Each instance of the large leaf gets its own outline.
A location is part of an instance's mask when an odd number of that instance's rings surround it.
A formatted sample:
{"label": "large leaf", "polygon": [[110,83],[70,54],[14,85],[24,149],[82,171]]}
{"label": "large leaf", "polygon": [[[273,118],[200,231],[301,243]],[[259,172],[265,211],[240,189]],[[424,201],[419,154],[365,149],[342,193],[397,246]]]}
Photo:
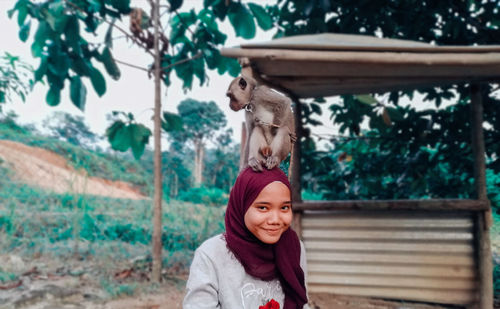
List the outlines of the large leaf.
{"label": "large leaf", "polygon": [[48,5],[48,9],[43,10],[43,14],[47,23],[48,23],[54,32],[58,33],[62,33],[64,30],[69,19],[69,15],[65,15],[65,6],[64,1],[60,0],[56,0]]}
{"label": "large leaf", "polygon": [[246,39],[250,39],[254,37],[256,32],[255,24],[251,13],[242,3],[238,2],[232,2],[229,8],[228,15],[230,22],[235,30],[236,36],[241,37]]}
{"label": "large leaf", "polygon": [[175,11],[181,7],[183,2],[183,0],[168,0],[168,1],[170,5],[169,11],[171,12]]}
{"label": "large leaf", "polygon": [[117,120],[111,126],[106,129],[106,135],[111,145],[112,149],[124,152],[128,150],[130,146],[130,134],[125,123],[123,121]]}
{"label": "large leaf", "polygon": [[66,25],[65,32],[66,41],[68,45],[72,47],[74,52],[78,53],[76,54],[81,54],[80,41],[80,35],[79,22],[77,17],[75,16],[71,16],[68,21]]}
{"label": "large leaf", "polygon": [[163,115],[162,124],[161,122],[162,129],[166,132],[182,131],[183,129],[183,124],[182,119],[179,115],[168,112],[164,112]]}
{"label": "large leaf", "polygon": [[271,29],[273,25],[271,16],[267,13],[265,9],[259,5],[252,3],[248,3],[248,5],[258,24],[263,30],[267,30]]}
{"label": "large leaf", "polygon": [[90,78],[94,89],[99,96],[103,96],[106,91],[106,83],[104,78],[100,71],[94,68],[93,67],[90,71]]}
{"label": "large leaf", "polygon": [[378,102],[373,96],[368,94],[363,94],[365,95],[355,95],[355,98],[361,102],[365,104],[371,105],[372,104],[378,103]]}
{"label": "large leaf", "polygon": [[71,80],[70,89],[70,96],[73,103],[76,107],[83,111],[85,106],[86,98],[86,88],[81,79],[79,76],[73,76]]}
{"label": "large leaf", "polygon": [[28,21],[20,28],[19,33],[19,37],[21,41],[26,42],[27,38],[28,40],[30,30],[31,22],[32,21]]}
{"label": "large leaf", "polygon": [[119,69],[111,53],[110,49],[107,46],[103,51],[101,55],[101,60],[103,63],[107,72],[114,80],[118,80],[120,78],[121,74]]}
{"label": "large leaf", "polygon": [[144,152],[145,146],[149,142],[149,138],[152,134],[148,128],[141,124],[135,124],[133,123],[129,125],[130,136],[131,138],[130,145],[131,143],[132,152],[134,156],[138,161]]}
{"label": "large leaf", "polygon": [[41,57],[46,40],[52,37],[54,34],[48,23],[44,21],[40,21],[36,32],[34,37],[34,41],[31,47],[31,50],[34,57]]}
{"label": "large leaf", "polygon": [[60,102],[60,93],[61,89],[54,86],[52,86],[49,90],[46,96],[46,100],[49,105],[52,106],[57,106]]}

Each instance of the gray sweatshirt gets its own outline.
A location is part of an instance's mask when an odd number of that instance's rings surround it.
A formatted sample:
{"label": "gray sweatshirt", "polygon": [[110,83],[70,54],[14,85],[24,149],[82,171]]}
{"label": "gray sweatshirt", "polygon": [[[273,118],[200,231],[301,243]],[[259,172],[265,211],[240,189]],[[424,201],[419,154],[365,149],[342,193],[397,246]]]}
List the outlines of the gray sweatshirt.
{"label": "gray sweatshirt", "polygon": [[[279,303],[282,309],[284,302],[284,294],[279,280],[265,281],[248,275],[241,264],[226,246],[226,242],[223,236],[219,234],[205,241],[195,252],[186,288],[186,294],[183,304],[184,309],[208,308],[215,309],[257,309],[273,299]],[[301,242],[301,252],[300,265],[306,275],[305,249]],[[309,308],[306,303],[305,308]]]}

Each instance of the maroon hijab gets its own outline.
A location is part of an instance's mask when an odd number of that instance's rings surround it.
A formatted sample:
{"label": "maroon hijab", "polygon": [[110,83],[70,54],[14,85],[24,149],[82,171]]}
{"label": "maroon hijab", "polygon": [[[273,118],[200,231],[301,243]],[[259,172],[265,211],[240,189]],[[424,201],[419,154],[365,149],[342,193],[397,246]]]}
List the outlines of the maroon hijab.
{"label": "maroon hijab", "polygon": [[290,184],[286,176],[278,167],[271,170],[266,169],[262,172],[255,172],[250,168],[243,170],[238,177],[231,191],[225,218],[226,231],[225,236],[228,247],[241,263],[248,274],[266,281],[276,278],[280,279],[285,295],[284,309],[291,309],[302,308],[307,301],[304,273],[300,265],[300,257],[301,249],[299,240],[296,233],[290,228],[282,234],[279,241],[272,245],[261,242],[248,230],[244,222],[244,216],[249,207],[255,200],[264,187],[275,181],[280,181],[290,189]]}

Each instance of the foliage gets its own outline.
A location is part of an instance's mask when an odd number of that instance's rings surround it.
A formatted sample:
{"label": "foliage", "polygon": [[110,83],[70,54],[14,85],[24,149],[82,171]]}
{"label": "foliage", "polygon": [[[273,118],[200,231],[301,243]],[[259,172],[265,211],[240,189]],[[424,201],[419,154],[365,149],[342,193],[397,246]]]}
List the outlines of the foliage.
{"label": "foliage", "polygon": [[[367,199],[387,198],[472,197],[472,152],[470,148],[470,101],[469,88],[462,85],[452,85],[447,87],[420,89],[416,91],[402,91],[369,96],[361,94],[342,96],[340,102],[328,105],[333,124],[341,129],[342,137],[333,136],[328,140],[331,144],[329,152],[318,151],[315,143],[312,139],[311,128],[306,128],[303,153],[303,188],[322,193],[325,198],[344,198]],[[500,11],[495,1],[464,1],[460,2],[440,1],[389,1],[369,2],[336,1],[334,6],[330,1],[279,0],[277,6],[270,11],[278,25],[276,37],[329,32],[336,33],[359,34],[399,39],[404,39],[450,45],[496,44]],[[494,85],[483,85],[481,94],[484,106],[484,119],[489,125],[485,131],[485,138],[488,166],[495,175],[500,173],[499,146],[500,134],[498,118],[500,120],[499,98],[492,95]],[[320,124],[311,116],[321,113],[320,105],[323,100],[303,104],[302,122],[310,127]],[[403,98],[411,101],[412,107],[420,100],[432,102],[434,109],[418,110],[403,103]],[[451,100],[452,106],[444,107],[445,100]],[[421,24],[428,27],[414,27]]]}
{"label": "foliage", "polygon": [[[0,251],[8,252],[14,248],[21,254],[40,254],[64,258],[74,254],[74,241],[81,242],[80,254],[84,256],[95,255],[113,255],[115,259],[126,259],[142,254],[151,241],[152,230],[151,221],[152,214],[147,210],[150,202],[146,200],[138,201],[85,195],[59,194],[49,192],[23,184],[16,183],[5,177],[0,180],[0,230],[3,236],[0,245]],[[164,250],[170,255],[176,252],[183,255],[183,265],[187,267],[192,253],[208,235],[214,235],[223,231],[223,209],[209,207],[171,200],[163,215],[163,226],[162,241]]]}
{"label": "foliage", "polygon": [[[31,77],[33,73],[33,68],[28,64],[22,61],[18,57],[5,52],[4,55],[0,56],[0,104],[12,101],[14,95],[18,96],[24,103],[27,93],[32,90],[34,81]],[[0,105],[0,113],[2,110],[2,105]]]}
{"label": "foliage", "polygon": [[[138,161],[144,152],[146,144],[147,144],[152,133],[148,128],[141,124],[136,123],[134,117],[131,113],[113,112],[111,117],[115,117],[114,121],[106,130],[106,135],[111,145],[112,149],[123,152],[127,151],[128,149],[132,149],[133,156]],[[124,121],[117,118],[120,116],[126,120]]]}
{"label": "foliage", "polygon": [[195,187],[191,188],[187,191],[181,191],[178,197],[179,200],[210,206],[223,206],[227,204],[228,199],[228,195],[227,191],[217,188],[208,188],[203,186],[201,187]]}
{"label": "foliage", "polygon": [[[42,1],[18,0],[8,14],[11,19],[17,12],[17,22],[20,28],[19,37],[24,43],[29,40],[32,20],[38,21],[31,48],[32,54],[41,61],[35,73],[34,83],[46,80],[49,87],[46,97],[47,104],[54,106],[59,104],[66,82],[70,83],[70,98],[74,105],[81,110],[85,108],[86,94],[86,84],[90,83],[99,97],[106,93],[106,80],[96,64],[100,64],[113,79],[119,79],[120,71],[112,54],[113,44],[112,31],[118,29],[127,38],[153,56],[153,22],[143,9],[130,7],[130,0],[103,1],[77,0],[46,0]],[[170,29],[168,37],[160,35],[160,55],[162,70],[162,78],[167,87],[171,82],[171,72],[175,71],[176,76],[183,81],[183,88],[191,89],[195,77],[203,85],[206,81],[205,69],[216,70],[220,74],[228,73],[235,76],[239,73],[240,68],[236,60],[222,57],[218,48],[225,43],[227,36],[219,30],[218,22],[223,22],[227,16],[237,35],[247,39],[255,37],[256,23],[265,30],[270,29],[272,22],[271,17],[264,8],[255,3],[247,4],[217,0],[203,1],[203,9],[197,12],[193,9],[181,13],[183,1],[171,1],[161,16],[169,14],[168,22]],[[146,127],[133,123],[124,123],[119,121],[106,132],[113,147],[118,150],[132,148],[135,158],[140,157],[151,133]],[[101,43],[93,42],[96,35],[106,25],[110,25]],[[131,33],[123,31],[127,27],[115,25],[126,17],[130,17]],[[138,15],[141,20],[134,20]]]}
{"label": "foliage", "polygon": [[[17,278],[16,274],[10,272],[4,271],[0,266],[0,283],[11,281],[15,280]],[[0,225],[1,227],[1,223]]]}
{"label": "foliage", "polygon": [[177,107],[179,116],[182,120],[183,130],[174,132],[171,135],[173,139],[180,141],[190,141],[194,144],[203,143],[215,136],[214,133],[224,127],[227,123],[225,115],[215,102],[212,101],[208,102],[199,101],[192,99],[184,99]]}
{"label": "foliage", "polygon": [[61,140],[64,140],[72,144],[86,148],[90,148],[90,146],[98,140],[98,136],[87,126],[82,116],[74,115],[63,112],[56,112],[49,116],[43,121],[43,126],[51,131],[51,135]]}
{"label": "foliage", "polygon": [[190,142],[193,144],[195,153],[194,162],[194,180],[196,185],[200,185],[202,181],[202,177],[204,162],[204,153],[206,142],[215,139],[217,131],[221,130],[227,123],[225,115],[213,101],[207,102],[202,102],[192,99],[186,99],[181,101],[177,108],[183,124],[183,131],[178,130],[170,132],[171,139],[179,144],[181,143]]}
{"label": "foliage", "polygon": [[113,298],[116,298],[120,296],[127,295],[133,295],[135,292],[137,288],[137,283],[125,284],[127,283],[116,283],[116,282],[103,279],[102,281],[101,279],[101,285],[104,290],[107,294]]}

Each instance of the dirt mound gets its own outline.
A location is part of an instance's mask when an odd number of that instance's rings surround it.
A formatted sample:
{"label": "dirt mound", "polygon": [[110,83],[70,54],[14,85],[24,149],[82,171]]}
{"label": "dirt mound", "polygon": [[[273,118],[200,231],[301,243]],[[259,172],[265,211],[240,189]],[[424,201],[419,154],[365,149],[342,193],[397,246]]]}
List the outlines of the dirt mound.
{"label": "dirt mound", "polygon": [[129,199],[143,199],[148,198],[139,192],[140,191],[129,184],[121,181],[115,181],[94,177],[89,177],[85,171],[77,171],[67,164],[66,159],[59,155],[50,151],[37,147],[32,147],[17,142],[6,140],[0,140],[0,159],[6,162],[1,164],[6,166],[14,172],[14,178],[19,181],[30,185],[35,186],[58,193],[67,193],[86,194]]}

